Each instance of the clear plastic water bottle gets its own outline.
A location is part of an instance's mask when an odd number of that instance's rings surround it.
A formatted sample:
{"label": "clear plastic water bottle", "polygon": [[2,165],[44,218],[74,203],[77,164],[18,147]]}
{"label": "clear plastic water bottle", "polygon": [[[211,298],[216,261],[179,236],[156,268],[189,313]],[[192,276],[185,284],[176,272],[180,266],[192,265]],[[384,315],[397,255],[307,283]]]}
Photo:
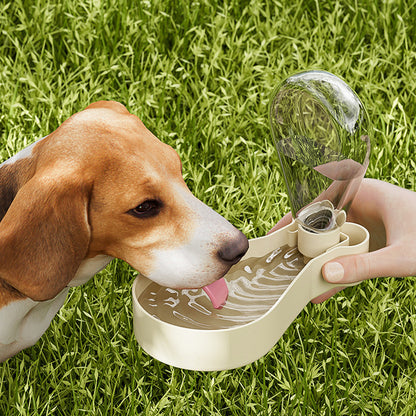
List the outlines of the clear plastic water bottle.
{"label": "clear plastic water bottle", "polygon": [[[343,217],[345,222],[345,215],[357,191],[368,166],[370,154],[370,122],[366,110],[355,92],[342,80],[329,72],[321,71],[306,71],[291,76],[282,82],[273,94],[269,111],[272,134],[277,150],[287,189],[293,216],[306,228],[314,232],[324,232],[332,229],[338,225],[338,218]],[[344,215],[339,215],[342,210]]]}

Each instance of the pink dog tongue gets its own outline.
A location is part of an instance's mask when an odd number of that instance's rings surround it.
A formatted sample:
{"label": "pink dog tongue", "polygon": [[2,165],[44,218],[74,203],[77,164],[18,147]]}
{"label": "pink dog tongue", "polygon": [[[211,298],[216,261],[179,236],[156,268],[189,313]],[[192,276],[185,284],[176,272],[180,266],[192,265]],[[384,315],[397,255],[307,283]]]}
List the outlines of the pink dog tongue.
{"label": "pink dog tongue", "polygon": [[222,308],[226,301],[228,296],[228,287],[223,277],[213,283],[202,288],[209,297],[213,305],[213,307],[217,309]]}

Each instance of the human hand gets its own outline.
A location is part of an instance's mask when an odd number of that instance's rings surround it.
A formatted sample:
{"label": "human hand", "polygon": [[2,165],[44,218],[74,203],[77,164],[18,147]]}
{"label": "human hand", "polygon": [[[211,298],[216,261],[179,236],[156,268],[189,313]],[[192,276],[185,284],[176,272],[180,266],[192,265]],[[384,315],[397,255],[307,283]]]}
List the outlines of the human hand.
{"label": "human hand", "polygon": [[[364,226],[370,232],[370,253],[340,257],[326,263],[322,269],[323,278],[331,283],[351,283],[377,277],[404,277],[416,274],[416,193],[379,180],[369,179],[363,179],[362,183],[348,212],[347,220]],[[313,303],[321,303],[342,289],[337,287],[312,300]],[[275,225],[270,232],[274,231],[290,223],[292,219],[291,214],[287,214]]]}

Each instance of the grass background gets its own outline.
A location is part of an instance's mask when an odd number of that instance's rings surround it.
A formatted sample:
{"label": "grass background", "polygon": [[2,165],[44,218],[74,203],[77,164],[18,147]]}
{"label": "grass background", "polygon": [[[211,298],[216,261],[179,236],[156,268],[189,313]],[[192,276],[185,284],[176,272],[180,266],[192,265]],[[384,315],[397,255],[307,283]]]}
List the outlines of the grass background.
{"label": "grass background", "polygon": [[[368,175],[415,190],[415,133],[416,1],[399,0],[374,1],[212,0],[146,0],[136,1],[64,0],[60,2],[0,0],[0,162],[54,129],[69,116],[101,98],[121,101],[163,141],[175,147],[183,160],[185,180],[196,196],[230,220],[250,238],[264,234],[289,208],[268,126],[267,108],[271,91],[283,78],[298,70],[323,68],[344,78],[361,97],[374,124],[373,150]],[[348,289],[319,306],[308,305],[269,354],[251,365],[232,371],[208,373],[181,370],[159,363],[138,348],[133,335],[130,290],[136,272],[120,261],[114,261],[86,286],[72,290],[63,309],[38,343],[0,366],[0,415],[415,415],[416,369],[416,291],[414,279],[379,279]]]}

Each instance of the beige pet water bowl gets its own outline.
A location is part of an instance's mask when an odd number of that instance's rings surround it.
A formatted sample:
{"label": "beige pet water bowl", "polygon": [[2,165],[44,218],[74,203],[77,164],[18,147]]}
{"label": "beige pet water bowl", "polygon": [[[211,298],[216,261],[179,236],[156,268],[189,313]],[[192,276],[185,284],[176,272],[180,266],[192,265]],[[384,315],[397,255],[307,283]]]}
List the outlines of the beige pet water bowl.
{"label": "beige pet water bowl", "polygon": [[[307,231],[297,222],[293,221],[291,224],[267,236],[250,240],[249,249],[242,260],[231,268],[225,279],[235,274],[247,259],[260,258],[270,253],[270,249],[284,246],[295,247],[299,242],[304,243],[304,236],[312,240],[303,244],[313,251],[320,245],[323,252],[312,259],[305,258],[306,264],[266,313],[250,322],[223,329],[202,329],[188,328],[165,322],[149,314],[138,300],[143,292],[152,282],[145,277],[139,276],[134,282],[132,290],[133,294],[134,328],[135,335],[140,346],[153,357],[167,364],[186,369],[208,371],[232,369],[251,363],[264,355],[271,349],[310,300],[339,285],[327,283],[322,277],[321,270],[323,264],[332,259],[341,256],[368,252],[369,235],[366,229],[359,225],[346,222],[339,229],[338,240],[335,244],[319,239],[325,234],[318,234]],[[213,317],[212,327],[216,327],[215,317]]]}
{"label": "beige pet water bowl", "polygon": [[294,221],[289,225],[267,236],[250,240],[249,250],[241,261],[232,267],[225,277],[229,291],[229,297],[222,310],[215,310],[204,293],[188,291],[184,296],[177,292],[161,289],[163,296],[159,297],[159,289],[153,289],[153,283],[143,277],[138,277],[133,284],[134,329],[137,340],[144,350],[162,362],[186,369],[199,370],[224,370],[243,366],[254,361],[268,352],[310,300],[336,287],[322,279],[321,268],[326,262],[340,256],[358,254],[368,251],[369,237],[367,230],[356,224],[346,222],[346,211],[351,205],[369,163],[370,149],[370,124],[367,113],[358,97],[344,81],[326,71],[306,71],[287,78],[276,90],[270,103],[269,114],[272,134],[278,154]]}

